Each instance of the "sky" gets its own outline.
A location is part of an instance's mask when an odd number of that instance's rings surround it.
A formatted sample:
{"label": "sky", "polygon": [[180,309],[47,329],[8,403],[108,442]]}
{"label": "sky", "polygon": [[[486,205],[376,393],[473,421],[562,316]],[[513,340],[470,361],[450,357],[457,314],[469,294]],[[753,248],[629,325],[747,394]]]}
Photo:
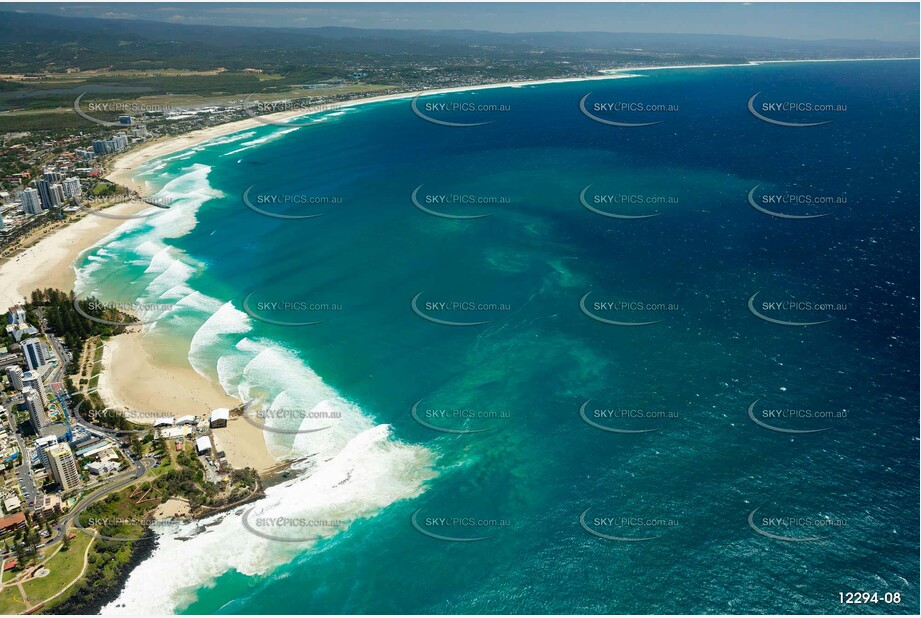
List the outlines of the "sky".
{"label": "sky", "polygon": [[468,29],[501,32],[586,31],[665,33],[726,34],[803,39],[872,39],[886,41],[919,41],[919,3],[778,3],[756,2],[734,3],[545,3],[261,3],[132,3],[128,2],[0,3],[0,9],[117,19],[138,19],[190,24],[293,27],[342,26],[360,28],[437,29]]}

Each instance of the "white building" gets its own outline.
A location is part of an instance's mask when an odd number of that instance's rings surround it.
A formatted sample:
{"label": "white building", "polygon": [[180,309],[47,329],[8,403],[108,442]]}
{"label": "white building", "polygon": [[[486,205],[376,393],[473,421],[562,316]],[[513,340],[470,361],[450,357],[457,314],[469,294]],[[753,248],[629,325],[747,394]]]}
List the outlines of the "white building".
{"label": "white building", "polygon": [[226,427],[229,419],[230,410],[226,408],[220,408],[213,410],[210,416],[210,427],[215,428]]}
{"label": "white building", "polygon": [[40,396],[30,387],[27,386],[23,388],[23,397],[29,413],[30,421],[36,433],[40,433],[41,429],[50,424],[50,420],[47,415],[42,404]]}
{"label": "white building", "polygon": [[17,342],[19,342],[23,339],[33,337],[39,333],[38,329],[32,326],[25,322],[17,324],[6,324],[6,333]]}
{"label": "white building", "polygon": [[177,426],[175,427],[165,427],[159,430],[159,437],[163,439],[172,439],[183,438],[192,435],[192,428],[189,426]]}
{"label": "white building", "polygon": [[21,501],[15,493],[11,493],[4,497],[3,502],[3,506],[5,510],[8,514],[13,512],[21,507]]}
{"label": "white building", "polygon": [[22,209],[25,214],[40,214],[42,210],[40,198],[38,191],[35,189],[30,187],[23,190],[20,195]]}
{"label": "white building", "polygon": [[63,181],[63,193],[66,198],[76,198],[82,196],[82,189],[79,178],[71,177]]}
{"label": "white building", "polygon": [[49,401],[45,387],[40,374],[34,371],[28,371],[22,374],[22,382],[25,387],[29,387],[39,394],[42,405],[48,407]]}
{"label": "white building", "polygon": [[17,324],[26,323],[26,309],[21,305],[17,304],[9,308],[7,318],[8,324]]}
{"label": "white building", "polygon": [[36,370],[40,368],[48,362],[42,342],[36,338],[31,338],[21,342],[22,350],[28,366],[30,370]]}
{"label": "white building", "polygon": [[197,438],[195,443],[196,449],[197,454],[201,455],[209,453],[212,451],[212,445],[211,441],[208,436],[202,436]]}
{"label": "white building", "polygon": [[86,468],[88,472],[94,475],[99,475],[106,474],[117,471],[119,468],[119,464],[115,461],[108,460],[106,461],[101,461],[93,462],[87,465]]}
{"label": "white building", "polygon": [[154,428],[163,427],[168,427],[174,425],[174,417],[160,417],[155,420],[153,424]]}
{"label": "white building", "polygon": [[47,450],[58,443],[57,437],[54,435],[49,435],[37,439],[35,442],[35,447],[40,460],[46,470],[50,470],[50,463],[48,457]]}
{"label": "white building", "polygon": [[23,380],[23,371],[19,366],[15,365],[6,367],[6,372],[12,386],[15,390],[19,391],[23,390],[24,385]]}
{"label": "white building", "polygon": [[51,197],[51,204],[55,207],[59,207],[63,205],[65,199],[65,195],[61,184],[55,183],[50,186],[49,189]]}

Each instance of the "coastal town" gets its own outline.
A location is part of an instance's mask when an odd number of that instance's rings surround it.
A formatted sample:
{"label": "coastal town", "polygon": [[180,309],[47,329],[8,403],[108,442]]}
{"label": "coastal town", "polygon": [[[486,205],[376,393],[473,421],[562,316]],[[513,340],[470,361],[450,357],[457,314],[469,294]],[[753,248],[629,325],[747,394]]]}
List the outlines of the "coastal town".
{"label": "coastal town", "polygon": [[[916,55],[917,42],[684,34],[691,13],[651,34],[619,31],[630,17],[586,5],[580,32],[564,30],[574,4],[542,17],[535,4],[499,31],[499,4],[466,30],[464,13],[404,30],[393,6],[362,22],[321,25],[314,6],[298,22],[288,8],[241,4],[221,9],[221,25],[195,22],[194,8],[158,5],[178,19],[148,20],[126,12],[94,17],[91,2],[82,13],[3,9],[0,84],[0,615],[386,614],[783,612],[781,584],[796,592],[798,613],[836,613],[835,598],[813,599],[803,583],[861,589],[878,580],[914,600],[895,576],[917,571],[902,504],[912,503],[904,446],[889,439],[873,450],[838,427],[770,428],[756,420],[753,400],[812,392],[810,364],[791,372],[799,347],[764,326],[812,326],[761,319],[736,285],[801,277],[759,252],[758,238],[810,230],[820,235],[794,252],[821,264],[822,227],[787,222],[826,214],[763,216],[744,204],[750,186],[789,177],[802,187],[812,181],[725,146],[724,136],[789,134],[829,140],[821,169],[829,173],[873,153],[911,153],[870,115],[861,146],[824,117],[767,120],[752,107],[756,91],[764,105],[793,86],[838,84],[860,104],[861,78],[890,86],[894,101],[908,101],[897,60]],[[804,469],[828,484],[827,501],[806,514],[859,513],[861,493],[888,496],[866,521],[833,538],[770,534],[756,528],[754,514],[787,515],[768,500],[801,496],[806,479],[778,474],[834,448],[843,454],[829,470]],[[836,380],[871,380],[898,366],[911,337],[848,339],[863,324],[843,318],[806,342],[815,350],[872,350],[877,357],[849,363]],[[686,320],[624,322],[593,317],[583,302],[614,290],[650,297],[649,312],[671,286],[707,310]],[[657,214],[619,215],[588,207],[589,185],[650,187],[643,200],[682,190],[681,206]],[[415,201],[422,184],[515,195],[492,216],[429,212]],[[429,319],[415,307],[422,289],[430,299],[523,292],[521,304],[469,302],[479,310],[508,309],[500,318]],[[591,115],[584,104],[592,93],[601,107],[682,104],[669,121],[622,123]],[[895,293],[908,290],[875,239],[847,264],[858,275],[865,256]],[[295,297],[345,310],[338,316],[265,316]],[[810,148],[783,135],[772,143],[804,175]],[[867,172],[905,197],[909,172],[894,164]],[[345,207],[326,216],[295,212],[297,198],[338,199]],[[617,590],[593,572],[626,558],[633,571]],[[863,402],[891,414],[908,388],[874,384],[890,400]],[[271,204],[290,198],[291,215],[261,210],[246,200],[253,187]],[[631,416],[641,404],[675,411],[662,426]],[[851,454],[866,458],[859,489],[842,473]],[[879,100],[873,114],[901,120],[901,111]],[[860,558],[847,568],[825,569],[847,552]],[[875,234],[900,249],[897,225]],[[725,276],[708,296],[705,267]],[[478,422],[487,409],[509,423]],[[751,355],[764,384],[746,373]],[[847,212],[815,222],[847,222]],[[592,397],[600,420],[585,416]],[[873,552],[864,538],[885,538]]]}
{"label": "coastal town", "polygon": [[[231,410],[222,407],[207,414],[151,417],[148,424],[128,423],[116,410],[102,407],[96,388],[101,370],[102,335],[91,335],[84,340],[75,337],[57,312],[61,307],[36,294],[37,303],[18,304],[8,308],[0,357],[2,388],[0,397],[0,456],[3,462],[0,531],[3,571],[0,598],[5,609],[22,602],[21,610],[35,610],[51,599],[43,594],[48,576],[57,582],[56,598],[72,581],[58,581],[52,566],[63,559],[71,544],[90,550],[89,542],[102,538],[118,546],[144,537],[151,522],[162,519],[184,518],[242,502],[259,494],[259,477],[252,471],[235,471],[225,459],[220,435],[230,422]],[[113,497],[127,504],[118,510],[119,517],[99,518],[99,504],[112,504]],[[95,515],[88,520],[96,526],[84,525],[84,518]]]}

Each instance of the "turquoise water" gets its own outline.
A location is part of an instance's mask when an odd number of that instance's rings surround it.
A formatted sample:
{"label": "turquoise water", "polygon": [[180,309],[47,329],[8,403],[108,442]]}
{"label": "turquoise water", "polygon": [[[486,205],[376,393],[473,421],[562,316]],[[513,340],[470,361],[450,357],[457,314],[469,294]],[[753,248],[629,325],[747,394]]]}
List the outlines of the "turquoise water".
{"label": "turquoise water", "polygon": [[[82,259],[77,290],[113,300],[155,302],[146,341],[159,355],[188,361],[232,395],[278,413],[265,436],[274,455],[298,460],[291,480],[270,490],[255,512],[284,522],[255,528],[246,508],[221,517],[212,526],[160,537],[160,547],[131,575],[120,598],[103,611],[210,613],[918,613],[917,257],[918,62],[897,61],[657,71],[626,79],[483,90],[420,99],[419,109],[442,122],[490,122],[476,127],[447,127],[416,117],[408,99],[328,111],[302,127],[262,126],[148,163],[139,175],[174,206],[123,227]],[[745,105],[759,91],[758,102],[803,101],[847,106],[832,112],[765,112],[787,122],[833,121],[821,126],[792,129],[757,120]],[[656,125],[626,128],[594,122],[578,110],[588,92],[587,106],[617,102],[677,106],[677,111],[598,111],[604,119]],[[899,604],[841,605],[838,592],[900,593]],[[491,111],[451,112],[423,106],[427,101],[495,106]],[[746,199],[754,187],[753,201],[783,215],[828,214],[816,219],[785,219],[758,212]],[[757,318],[747,305],[754,294],[753,309],[783,322],[831,321],[807,327],[785,326]],[[786,300],[829,304],[821,309],[777,309],[767,303]],[[827,411],[823,418],[771,414],[762,410]],[[580,194],[597,211],[650,218],[628,220],[599,215],[580,204]],[[772,203],[779,195],[807,196],[813,203]],[[614,326],[589,316],[621,322],[655,322],[644,326]],[[488,217],[455,220],[425,212],[412,202],[439,214]],[[441,196],[470,196],[464,203],[439,201]]]}

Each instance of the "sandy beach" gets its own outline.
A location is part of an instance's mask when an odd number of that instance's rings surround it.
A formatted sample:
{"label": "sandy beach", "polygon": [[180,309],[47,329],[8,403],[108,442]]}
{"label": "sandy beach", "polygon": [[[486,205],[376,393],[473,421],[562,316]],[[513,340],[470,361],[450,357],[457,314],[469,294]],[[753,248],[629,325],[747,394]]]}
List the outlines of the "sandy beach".
{"label": "sandy beach", "polygon": [[[110,165],[109,179],[132,188],[143,194],[146,190],[145,186],[134,181],[131,176],[136,168],[149,160],[175,153],[236,132],[329,111],[330,103],[315,106],[261,115],[256,118],[248,118],[198,130],[167,139],[152,140],[117,157]],[[452,87],[413,92],[374,96],[331,104],[342,108],[396,100],[407,100],[419,96],[430,96],[468,91],[562,83],[583,82],[638,77],[633,72],[655,71],[673,69],[696,69],[738,67],[755,67],[764,64],[906,60],[915,58],[897,58],[875,59],[848,58],[842,59],[791,60],[752,61],[738,64],[708,64],[635,67],[623,67],[600,71],[599,75],[579,77],[523,81]]]}
{"label": "sandy beach", "polygon": [[[215,408],[235,408],[240,402],[224,393],[222,389],[197,373],[189,366],[169,366],[155,360],[144,347],[142,333],[134,331],[111,338],[105,342],[102,360],[104,371],[100,374],[98,392],[107,405],[123,411],[128,419],[139,424],[152,424],[157,417],[169,416],[177,418],[188,414],[205,420]],[[263,472],[274,467],[278,463],[269,453],[261,430],[238,417],[229,422],[228,427],[213,430],[224,448],[229,463],[236,468],[251,467]]]}
{"label": "sandy beach", "polygon": [[[220,407],[233,408],[240,404],[189,366],[167,366],[156,363],[145,349],[139,331],[114,337],[106,343],[103,361],[105,369],[100,377],[99,390],[108,405],[139,412],[135,421],[152,424],[154,416],[208,415],[212,409]],[[121,224],[123,220],[95,216],[90,214],[75,223],[54,231],[0,266],[0,310],[26,299],[33,289],[49,287],[72,291],[75,281],[74,264],[79,255]],[[154,139],[117,157],[110,162],[107,178],[145,195],[147,187],[131,178],[140,165],[153,159],[174,153],[232,133],[329,110],[329,103],[250,118],[202,129],[174,137]],[[729,65],[704,65],[614,68],[597,76],[501,83],[375,96],[334,104],[345,107],[464,91],[636,77],[635,73],[655,70],[755,66],[769,63],[814,61],[769,61]],[[215,431],[224,448],[228,461],[236,467],[252,467],[264,472],[278,463],[268,452],[262,431],[239,418],[231,420],[227,428]],[[138,212],[150,206],[138,200],[108,208],[107,213],[125,215]]]}
{"label": "sandy beach", "polygon": [[[125,220],[87,214],[80,220],[55,231],[0,265],[0,309],[5,310],[10,306],[26,299],[34,289],[51,287],[68,291],[72,290],[75,282],[75,272],[73,266],[79,254],[122,224]],[[130,201],[107,208],[104,212],[111,215],[127,216],[151,207],[142,201]]]}

